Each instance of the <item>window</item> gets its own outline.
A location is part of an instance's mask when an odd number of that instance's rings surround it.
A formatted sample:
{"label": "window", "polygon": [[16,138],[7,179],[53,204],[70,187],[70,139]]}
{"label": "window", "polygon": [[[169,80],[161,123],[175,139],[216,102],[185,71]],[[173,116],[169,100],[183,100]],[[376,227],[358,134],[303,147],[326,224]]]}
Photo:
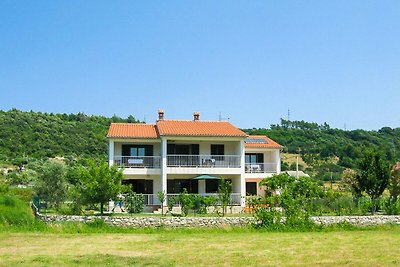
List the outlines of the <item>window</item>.
{"label": "window", "polygon": [[257,183],[255,182],[246,182],[246,195],[257,195]]}
{"label": "window", "polygon": [[153,156],[153,146],[151,145],[122,145],[122,156],[137,156],[141,157],[146,156]]}
{"label": "window", "polygon": [[222,155],[226,154],[224,152],[224,145],[222,144],[211,144],[211,155]]}
{"label": "window", "polygon": [[145,148],[143,147],[131,147],[130,150],[130,156],[145,156]]}
{"label": "window", "polygon": [[261,153],[247,154],[246,152],[245,157],[245,163],[263,163],[264,161],[264,155]]}
{"label": "window", "polygon": [[168,144],[167,147],[167,154],[174,155],[199,155],[199,145],[197,144]]}

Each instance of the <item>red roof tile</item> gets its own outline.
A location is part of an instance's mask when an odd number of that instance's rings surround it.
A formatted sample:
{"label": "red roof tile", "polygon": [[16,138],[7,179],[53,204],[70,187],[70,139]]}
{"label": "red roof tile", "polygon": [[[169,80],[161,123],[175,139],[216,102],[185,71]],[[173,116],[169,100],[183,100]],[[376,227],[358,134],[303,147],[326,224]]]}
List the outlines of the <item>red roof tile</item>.
{"label": "red roof tile", "polygon": [[266,136],[260,135],[250,135],[245,141],[245,147],[248,148],[282,148],[282,146],[276,142]]}
{"label": "red roof tile", "polygon": [[164,120],[157,122],[157,127],[160,135],[199,136],[215,136],[238,137],[246,137],[247,135],[242,131],[228,122],[218,121],[201,121],[179,120]]}
{"label": "red roof tile", "polygon": [[185,136],[215,136],[238,137],[246,137],[247,135],[242,131],[228,122],[218,121],[201,121],[179,120],[163,120],[157,122],[157,128],[160,135]]}
{"label": "red roof tile", "polygon": [[156,125],[152,124],[127,123],[111,123],[107,136],[108,137],[132,138],[158,138],[157,130],[156,129]]}

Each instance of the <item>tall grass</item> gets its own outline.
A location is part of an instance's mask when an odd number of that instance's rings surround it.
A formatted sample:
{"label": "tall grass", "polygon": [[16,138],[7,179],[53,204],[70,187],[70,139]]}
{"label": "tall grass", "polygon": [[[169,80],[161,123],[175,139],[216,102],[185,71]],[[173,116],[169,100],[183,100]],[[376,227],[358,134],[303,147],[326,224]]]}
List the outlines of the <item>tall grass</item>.
{"label": "tall grass", "polygon": [[0,227],[3,228],[16,227],[22,229],[32,230],[37,229],[42,229],[46,226],[42,221],[36,220],[33,214],[31,209],[27,203],[15,196],[11,195],[0,195]]}

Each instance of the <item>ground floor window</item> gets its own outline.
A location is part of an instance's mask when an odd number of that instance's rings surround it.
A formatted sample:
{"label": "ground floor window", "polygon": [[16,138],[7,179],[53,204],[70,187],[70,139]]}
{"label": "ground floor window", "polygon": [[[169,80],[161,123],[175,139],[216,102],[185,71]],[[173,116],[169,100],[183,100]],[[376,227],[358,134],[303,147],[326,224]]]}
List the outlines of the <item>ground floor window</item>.
{"label": "ground floor window", "polygon": [[[221,180],[206,180],[206,193],[216,193],[218,192],[218,188],[220,181]],[[230,182],[232,183],[231,179],[225,179],[225,180]]]}
{"label": "ground floor window", "polygon": [[127,180],[123,180],[123,182],[122,183],[126,185],[130,185],[133,191],[134,192],[142,194],[153,194],[153,180],[137,179],[131,179]]}
{"label": "ground floor window", "polygon": [[246,182],[246,195],[257,195],[257,182]]}
{"label": "ground floor window", "polygon": [[188,193],[198,193],[198,182],[197,180],[187,179],[168,179],[167,184],[167,193],[172,194],[177,194],[182,192],[185,188]]}

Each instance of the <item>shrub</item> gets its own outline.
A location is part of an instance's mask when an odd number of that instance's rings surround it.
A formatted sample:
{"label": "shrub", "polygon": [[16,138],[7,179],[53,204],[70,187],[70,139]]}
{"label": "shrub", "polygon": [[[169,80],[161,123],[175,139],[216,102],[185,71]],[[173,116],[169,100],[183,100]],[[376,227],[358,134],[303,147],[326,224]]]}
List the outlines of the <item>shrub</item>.
{"label": "shrub", "polygon": [[358,199],[358,208],[359,208],[362,215],[365,215],[372,211],[374,204],[373,206],[373,202],[370,198],[364,197],[362,197]]}
{"label": "shrub", "polygon": [[400,213],[400,201],[397,199],[392,198],[388,198],[384,200],[382,204],[383,204],[383,210],[384,210],[386,214],[391,215],[399,215]]}
{"label": "shrub", "polygon": [[138,194],[134,192],[130,193],[128,193],[125,198],[125,203],[127,207],[128,212],[131,213],[139,213],[143,212],[144,208],[144,197],[142,194]]}

